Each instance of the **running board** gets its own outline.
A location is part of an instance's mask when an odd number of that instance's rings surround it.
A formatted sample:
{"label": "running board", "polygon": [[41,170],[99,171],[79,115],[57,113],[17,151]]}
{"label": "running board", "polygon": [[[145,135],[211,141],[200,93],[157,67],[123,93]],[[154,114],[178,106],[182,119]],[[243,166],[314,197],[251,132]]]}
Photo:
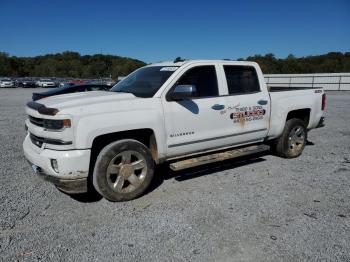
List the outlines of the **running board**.
{"label": "running board", "polygon": [[253,146],[249,146],[237,149],[211,154],[193,158],[183,160],[176,162],[170,164],[170,168],[174,171],[177,171],[198,166],[215,162],[222,161],[234,158],[248,155],[258,153],[269,150],[270,148],[269,146],[265,145],[251,145]]}

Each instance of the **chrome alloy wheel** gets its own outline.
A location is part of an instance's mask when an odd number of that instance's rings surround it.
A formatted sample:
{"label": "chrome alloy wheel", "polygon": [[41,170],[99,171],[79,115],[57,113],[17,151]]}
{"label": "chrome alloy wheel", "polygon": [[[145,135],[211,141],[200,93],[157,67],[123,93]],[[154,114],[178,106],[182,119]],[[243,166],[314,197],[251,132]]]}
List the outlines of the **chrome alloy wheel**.
{"label": "chrome alloy wheel", "polygon": [[111,189],[119,193],[129,193],[134,191],[141,186],[146,176],[147,172],[147,167],[146,160],[139,152],[128,150],[130,151],[124,151],[115,156],[110,162],[107,168],[106,177],[107,175],[107,182]]}
{"label": "chrome alloy wheel", "polygon": [[288,142],[289,149],[295,153],[296,153],[303,149],[305,143],[306,135],[304,130],[305,129],[300,126],[296,126],[290,131],[289,135]]}

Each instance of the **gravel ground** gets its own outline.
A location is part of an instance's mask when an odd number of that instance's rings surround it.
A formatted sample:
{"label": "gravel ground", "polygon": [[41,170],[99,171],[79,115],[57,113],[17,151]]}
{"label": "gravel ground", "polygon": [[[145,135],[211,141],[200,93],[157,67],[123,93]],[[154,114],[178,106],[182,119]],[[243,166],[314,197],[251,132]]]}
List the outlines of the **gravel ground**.
{"label": "gravel ground", "polygon": [[166,167],[161,169],[151,191],[146,195],[136,200],[122,203],[113,203],[97,197],[71,197],[59,191],[33,174],[22,153],[22,143],[24,136],[24,103],[31,98],[32,89],[0,89],[0,187],[0,259],[4,261],[22,260],[67,261],[109,261],[113,260],[134,261],[321,261],[350,261],[350,93],[328,93],[327,127],[309,132],[309,143],[302,156],[296,159],[288,160],[266,154],[234,161],[219,163],[179,173],[170,172]]}

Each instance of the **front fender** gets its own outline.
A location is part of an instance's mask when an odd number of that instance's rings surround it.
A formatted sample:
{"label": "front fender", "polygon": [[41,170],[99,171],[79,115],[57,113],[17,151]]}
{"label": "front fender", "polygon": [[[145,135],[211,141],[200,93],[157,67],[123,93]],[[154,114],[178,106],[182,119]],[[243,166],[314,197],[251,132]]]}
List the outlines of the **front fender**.
{"label": "front fender", "polygon": [[157,143],[159,155],[163,155],[165,152],[165,136],[163,131],[163,115],[162,110],[151,109],[149,110],[140,110],[116,112],[92,115],[87,115],[80,118],[76,127],[75,128],[76,148],[80,149],[83,148],[91,148],[95,138],[102,135],[119,132],[140,129],[150,129],[154,131],[155,136]]}

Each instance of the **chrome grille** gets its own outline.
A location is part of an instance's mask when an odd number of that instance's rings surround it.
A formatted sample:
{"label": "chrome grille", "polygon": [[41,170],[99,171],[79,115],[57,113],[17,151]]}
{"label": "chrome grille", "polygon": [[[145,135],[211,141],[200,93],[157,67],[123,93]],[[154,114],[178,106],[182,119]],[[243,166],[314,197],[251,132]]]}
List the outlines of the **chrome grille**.
{"label": "chrome grille", "polygon": [[42,127],[44,126],[44,119],[33,117],[34,116],[29,116],[29,119],[31,123],[37,126]]}
{"label": "chrome grille", "polygon": [[71,145],[72,143],[72,141],[64,141],[56,139],[45,138],[36,136],[31,133],[29,133],[30,138],[32,142],[32,143],[41,148],[42,144],[45,143],[55,145]]}

